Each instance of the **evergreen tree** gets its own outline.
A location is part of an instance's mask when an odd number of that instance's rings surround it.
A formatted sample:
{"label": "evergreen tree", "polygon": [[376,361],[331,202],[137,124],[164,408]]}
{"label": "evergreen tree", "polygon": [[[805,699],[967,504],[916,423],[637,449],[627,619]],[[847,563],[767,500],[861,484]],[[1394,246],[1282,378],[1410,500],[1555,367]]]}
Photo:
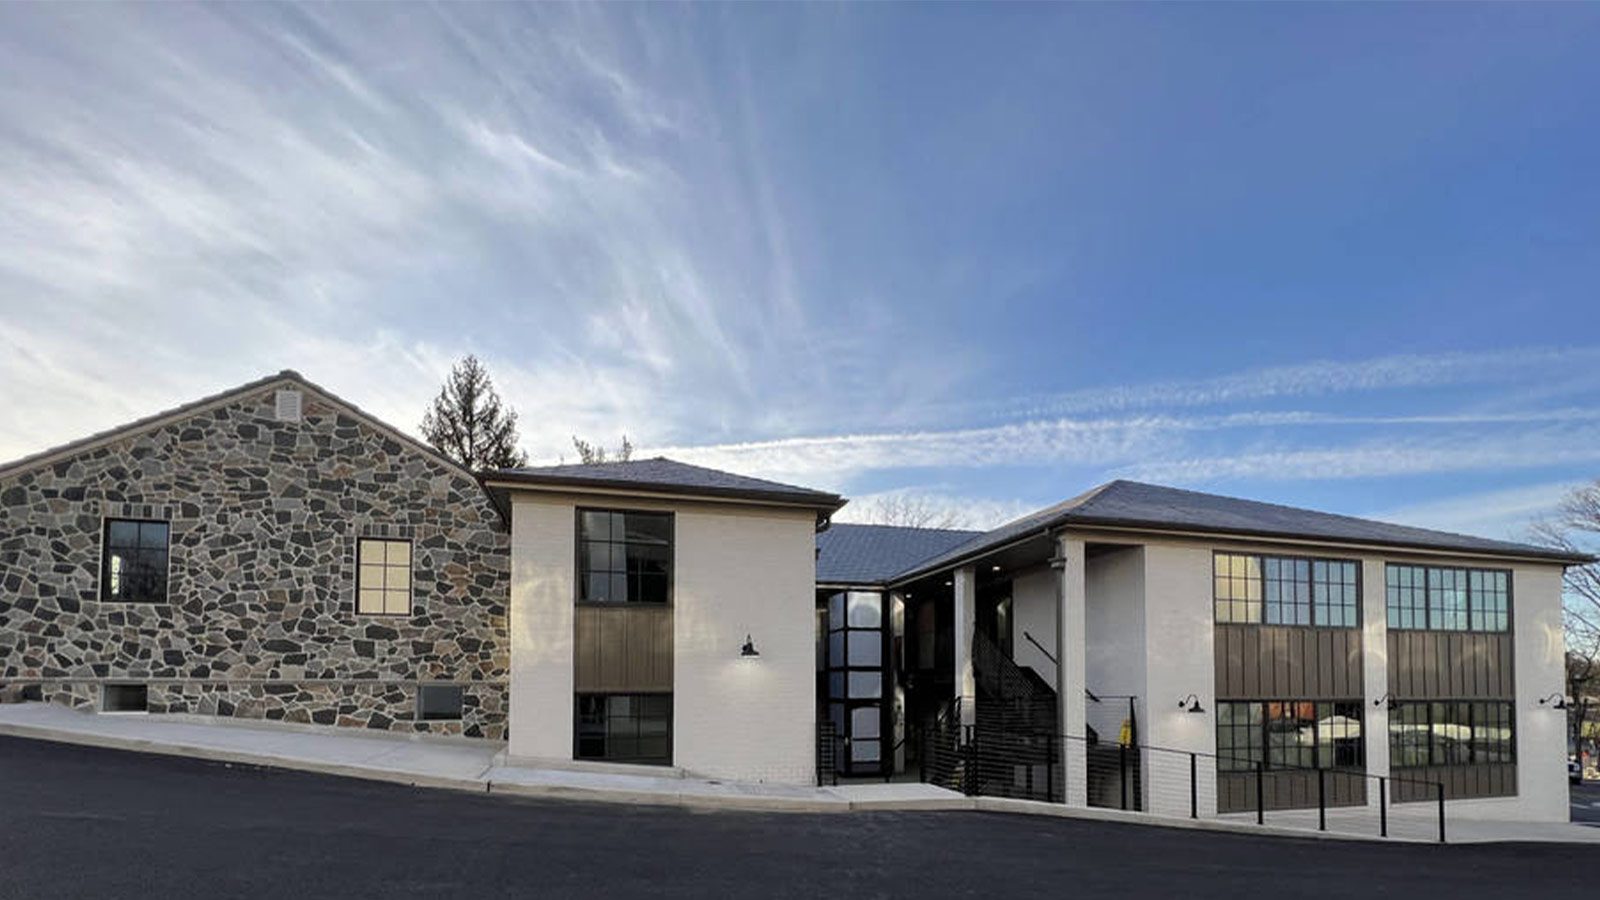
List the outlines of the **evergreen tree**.
{"label": "evergreen tree", "polygon": [[447,380],[421,423],[421,430],[426,441],[442,453],[474,471],[526,465],[527,456],[518,448],[517,415],[515,411],[503,405],[485,368],[475,356],[468,355],[453,367]]}

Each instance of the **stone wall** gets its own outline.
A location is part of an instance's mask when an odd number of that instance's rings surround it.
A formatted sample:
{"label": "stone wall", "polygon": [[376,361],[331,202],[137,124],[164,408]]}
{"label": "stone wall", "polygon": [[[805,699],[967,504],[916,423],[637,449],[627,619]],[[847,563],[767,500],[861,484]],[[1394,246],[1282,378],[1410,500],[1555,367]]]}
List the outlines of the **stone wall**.
{"label": "stone wall", "polygon": [[[507,707],[509,558],[507,527],[473,478],[290,379],[264,386],[156,428],[0,478],[0,683],[40,685],[44,697],[73,705],[97,705],[100,683],[148,682],[152,709],[504,739]],[[171,522],[171,566],[167,603],[102,602],[99,598],[103,520],[108,517],[162,519]],[[412,611],[406,616],[358,615],[355,610],[355,543],[362,536],[410,538],[414,546]],[[418,682],[465,685],[462,721],[414,722],[413,703]],[[304,390],[303,417],[295,423],[276,420],[273,400],[279,387]]]}

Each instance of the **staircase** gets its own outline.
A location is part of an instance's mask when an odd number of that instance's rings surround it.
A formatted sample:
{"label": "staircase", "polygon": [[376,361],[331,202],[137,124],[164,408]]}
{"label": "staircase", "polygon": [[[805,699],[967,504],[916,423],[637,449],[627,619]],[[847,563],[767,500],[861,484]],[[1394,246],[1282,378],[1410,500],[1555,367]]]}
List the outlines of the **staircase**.
{"label": "staircase", "polygon": [[1062,799],[1057,692],[1034,669],[1020,666],[984,633],[975,631],[971,650],[977,693],[976,723],[968,751],[969,793],[1053,801]]}

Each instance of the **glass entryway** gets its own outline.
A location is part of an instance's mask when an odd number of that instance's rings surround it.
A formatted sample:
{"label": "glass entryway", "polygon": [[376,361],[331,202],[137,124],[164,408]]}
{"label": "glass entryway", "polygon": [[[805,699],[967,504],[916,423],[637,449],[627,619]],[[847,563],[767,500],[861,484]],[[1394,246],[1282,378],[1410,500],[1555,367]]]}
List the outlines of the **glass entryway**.
{"label": "glass entryway", "polygon": [[889,648],[883,594],[876,592],[850,591],[828,595],[823,616],[826,636],[822,653],[823,701],[839,742],[836,763],[840,775],[881,775],[890,757],[890,741],[886,740],[892,726],[886,701],[886,662]]}

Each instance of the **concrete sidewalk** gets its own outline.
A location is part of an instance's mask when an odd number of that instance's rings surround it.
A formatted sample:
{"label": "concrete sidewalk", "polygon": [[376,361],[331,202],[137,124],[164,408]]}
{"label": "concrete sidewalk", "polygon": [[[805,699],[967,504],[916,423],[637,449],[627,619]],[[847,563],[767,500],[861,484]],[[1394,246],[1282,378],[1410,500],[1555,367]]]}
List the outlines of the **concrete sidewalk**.
{"label": "concrete sidewalk", "polygon": [[306,771],[434,788],[616,802],[772,811],[839,812],[862,809],[974,809],[974,799],[935,786],[918,783],[862,784],[822,787],[724,782],[689,777],[673,769],[662,775],[592,771],[577,767],[542,767],[507,758],[502,744],[474,740],[429,738],[400,734],[173,715],[94,714],[41,703],[0,704],[0,734],[84,745]]}
{"label": "concrete sidewalk", "polygon": [[[1330,832],[1317,832],[1313,812],[1297,816],[1278,814],[1265,827],[1229,818],[1196,820],[1004,798],[972,797],[922,783],[867,783],[822,787],[724,782],[692,777],[676,769],[654,774],[635,766],[626,771],[597,771],[572,764],[544,766],[507,758],[503,745],[488,742],[194,716],[88,713],[40,703],[0,704],[0,735],[337,775],[432,788],[566,799],[752,811],[845,812],[861,810],[970,810],[1061,817],[1245,834],[1345,840],[1377,840],[1376,830],[1330,815]],[[1448,825],[1451,844],[1520,841],[1600,843],[1600,828],[1564,823],[1521,823],[1451,818]],[[1421,827],[1412,840],[1431,843],[1437,833]]]}

